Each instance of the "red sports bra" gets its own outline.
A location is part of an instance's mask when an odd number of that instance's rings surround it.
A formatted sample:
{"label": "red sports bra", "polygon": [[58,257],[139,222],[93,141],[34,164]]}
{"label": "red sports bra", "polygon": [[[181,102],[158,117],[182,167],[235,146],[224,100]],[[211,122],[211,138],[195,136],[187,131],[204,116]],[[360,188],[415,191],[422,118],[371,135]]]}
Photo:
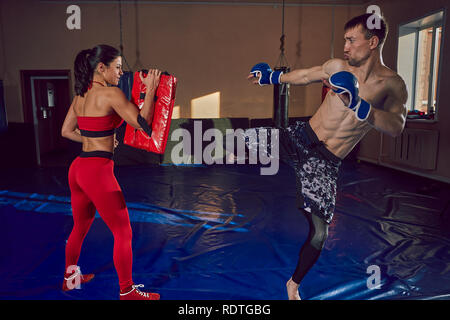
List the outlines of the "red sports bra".
{"label": "red sports bra", "polygon": [[109,136],[114,134],[115,128],[119,127],[123,123],[123,119],[115,113],[111,113],[113,114],[98,117],[88,116],[77,116],[77,120],[79,129],[82,136],[91,137],[102,137]]}

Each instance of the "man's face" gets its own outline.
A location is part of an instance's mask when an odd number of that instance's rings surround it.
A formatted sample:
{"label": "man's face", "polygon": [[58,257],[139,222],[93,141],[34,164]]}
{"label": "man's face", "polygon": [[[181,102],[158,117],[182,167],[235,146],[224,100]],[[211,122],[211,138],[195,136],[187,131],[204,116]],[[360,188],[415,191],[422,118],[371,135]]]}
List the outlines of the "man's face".
{"label": "man's face", "polygon": [[344,35],[345,44],[344,45],[344,59],[348,61],[349,65],[354,66],[359,66],[369,57],[371,52],[370,45],[370,40],[366,39],[361,25],[358,25],[357,27],[347,30]]}

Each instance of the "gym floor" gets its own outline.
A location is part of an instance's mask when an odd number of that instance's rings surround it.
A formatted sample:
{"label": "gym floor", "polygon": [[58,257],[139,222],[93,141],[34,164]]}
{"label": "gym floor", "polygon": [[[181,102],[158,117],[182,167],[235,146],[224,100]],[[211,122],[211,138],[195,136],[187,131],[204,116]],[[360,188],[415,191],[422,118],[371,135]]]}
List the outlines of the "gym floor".
{"label": "gym floor", "polygon": [[[260,176],[258,166],[240,165],[187,167],[167,166],[119,166],[114,169],[128,205],[133,232],[134,282],[161,294],[161,299],[168,300],[232,299],[237,300],[283,300],[287,298],[285,284],[295,267],[299,250],[308,233],[307,221],[295,207],[295,180],[290,168],[283,165],[276,176]],[[302,299],[358,300],[363,299],[450,299],[450,185],[366,163],[345,160],[340,174],[335,214],[323,252],[300,286]],[[84,242],[79,264],[83,273],[96,273],[95,278],[77,290],[61,292],[65,243],[73,226],[67,177],[67,167],[0,169],[0,238],[2,245],[0,256],[0,299],[118,299],[118,282],[112,259],[113,236],[98,214]]]}

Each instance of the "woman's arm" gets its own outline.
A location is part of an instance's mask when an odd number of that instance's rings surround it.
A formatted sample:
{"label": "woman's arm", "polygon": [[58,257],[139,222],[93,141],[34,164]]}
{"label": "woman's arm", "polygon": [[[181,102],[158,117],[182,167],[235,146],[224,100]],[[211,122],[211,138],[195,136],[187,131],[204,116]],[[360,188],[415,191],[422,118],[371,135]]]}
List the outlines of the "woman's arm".
{"label": "woman's arm", "polygon": [[131,102],[126,97],[120,88],[112,88],[111,92],[110,101],[113,108],[122,119],[136,129],[144,129],[142,124],[138,118],[139,114],[149,126],[152,122],[154,110],[154,99],[159,82],[161,72],[158,70],[150,70],[146,78],[141,77],[146,88],[146,93],[142,109],[140,110]]}
{"label": "woman's arm", "polygon": [[73,141],[80,142],[81,144],[82,140],[81,135],[79,130],[77,127],[77,118],[75,113],[73,109],[73,106],[77,98],[78,97],[75,97],[69,109],[62,126],[61,133],[62,136],[69,139]]}

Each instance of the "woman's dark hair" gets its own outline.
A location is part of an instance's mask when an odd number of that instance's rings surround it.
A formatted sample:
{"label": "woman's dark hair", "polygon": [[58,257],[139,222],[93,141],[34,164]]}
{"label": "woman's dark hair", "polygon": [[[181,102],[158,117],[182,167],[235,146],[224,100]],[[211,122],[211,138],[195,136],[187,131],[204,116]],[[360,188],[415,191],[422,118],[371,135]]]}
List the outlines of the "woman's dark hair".
{"label": "woman's dark hair", "polygon": [[75,89],[76,95],[79,95],[83,97],[92,81],[94,71],[98,63],[103,62],[107,67],[115,59],[120,56],[120,52],[115,48],[108,45],[98,45],[91,49],[83,50],[77,54],[74,64],[75,84]]}

